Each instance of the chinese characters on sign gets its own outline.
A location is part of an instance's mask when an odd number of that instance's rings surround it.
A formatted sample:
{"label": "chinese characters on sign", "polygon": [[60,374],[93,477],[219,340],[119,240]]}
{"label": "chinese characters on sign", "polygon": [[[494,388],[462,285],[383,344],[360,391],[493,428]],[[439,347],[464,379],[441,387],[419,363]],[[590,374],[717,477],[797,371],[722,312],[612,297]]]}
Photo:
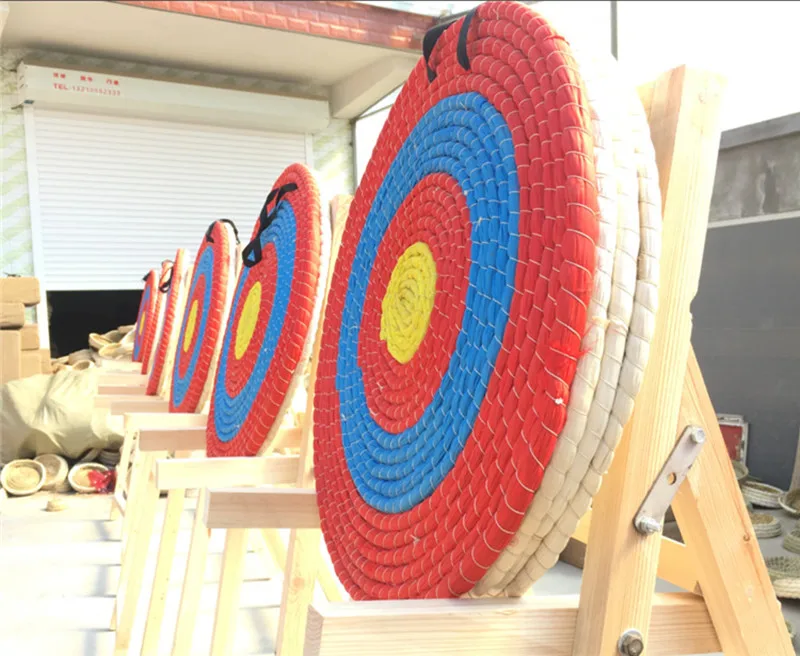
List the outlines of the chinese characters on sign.
{"label": "chinese characters on sign", "polygon": [[58,91],[95,94],[109,96],[121,96],[121,92],[119,79],[113,77],[99,76],[69,72],[53,71],[53,88]]}

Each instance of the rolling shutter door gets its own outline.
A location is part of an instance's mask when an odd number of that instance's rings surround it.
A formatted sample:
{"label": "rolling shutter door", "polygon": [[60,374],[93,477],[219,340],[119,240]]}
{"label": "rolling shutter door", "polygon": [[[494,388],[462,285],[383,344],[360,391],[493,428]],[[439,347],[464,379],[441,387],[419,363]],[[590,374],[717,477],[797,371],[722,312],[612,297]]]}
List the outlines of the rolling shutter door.
{"label": "rolling shutter door", "polygon": [[222,218],[234,219],[244,240],[248,238],[264,200],[276,177],[292,162],[306,162],[306,140],[303,134],[269,133],[159,121],[35,109],[35,155],[45,282],[48,290],[138,289],[143,275],[165,259],[173,258],[176,248],[185,247],[193,256],[210,221]]}

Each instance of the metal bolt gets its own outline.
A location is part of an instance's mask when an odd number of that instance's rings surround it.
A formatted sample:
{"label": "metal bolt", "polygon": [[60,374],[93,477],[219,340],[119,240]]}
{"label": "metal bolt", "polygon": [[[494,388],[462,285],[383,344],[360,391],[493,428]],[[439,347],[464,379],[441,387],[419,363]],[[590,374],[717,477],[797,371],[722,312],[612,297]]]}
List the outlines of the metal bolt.
{"label": "metal bolt", "polygon": [[690,435],[693,442],[698,445],[704,443],[706,439],[705,431],[701,428],[697,427],[692,431]]}
{"label": "metal bolt", "polygon": [[621,636],[618,642],[618,652],[623,656],[640,656],[644,651],[644,642],[642,634],[637,629],[630,629]]}
{"label": "metal bolt", "polygon": [[648,535],[660,532],[662,529],[661,523],[657,520],[647,515],[641,515],[636,518],[635,523],[635,527],[638,532]]}

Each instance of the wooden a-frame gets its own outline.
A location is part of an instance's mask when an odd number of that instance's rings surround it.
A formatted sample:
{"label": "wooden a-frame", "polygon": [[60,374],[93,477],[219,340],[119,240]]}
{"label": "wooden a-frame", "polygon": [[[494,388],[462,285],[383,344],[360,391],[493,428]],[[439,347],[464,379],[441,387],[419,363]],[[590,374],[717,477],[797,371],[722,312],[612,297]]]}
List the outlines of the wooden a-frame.
{"label": "wooden a-frame", "polygon": [[[794,652],[752,528],[690,340],[691,330],[690,304],[697,290],[720,136],[719,111],[725,81],[713,74],[682,66],[668,72],[639,90],[648,117],[660,174],[664,221],[660,300],[649,363],[635,409],[591,512],[601,522],[585,517],[574,536],[588,544],[581,596],[527,597],[520,599],[484,599],[345,602],[311,606],[320,537],[311,465],[311,432],[304,429],[301,446],[301,489],[205,489],[199,511],[206,526],[240,530],[263,527],[291,529],[276,653],[280,656],[376,654],[468,654],[608,656],[620,654],[619,637],[632,628],[641,634],[647,656],[720,652],[734,656],[791,656]],[[636,531],[632,520],[685,426],[703,427],[707,440],[672,504],[686,546]],[[686,593],[654,594],[657,574],[688,589]],[[219,604],[236,604],[238,587],[228,586]]]}

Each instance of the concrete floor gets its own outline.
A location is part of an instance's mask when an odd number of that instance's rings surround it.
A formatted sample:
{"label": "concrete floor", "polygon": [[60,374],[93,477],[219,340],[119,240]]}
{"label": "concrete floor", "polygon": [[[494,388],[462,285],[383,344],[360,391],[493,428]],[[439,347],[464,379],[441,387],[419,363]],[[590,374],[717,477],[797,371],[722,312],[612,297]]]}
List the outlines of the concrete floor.
{"label": "concrete floor", "polygon": [[[68,509],[58,513],[44,512],[49,494],[40,494],[31,497],[2,500],[0,512],[0,653],[24,656],[104,656],[113,654],[114,634],[108,629],[119,575],[119,522],[109,522],[110,496],[67,496]],[[254,553],[248,553],[234,648],[235,655],[272,654],[280,597],[280,577],[275,577],[261,557]],[[212,538],[194,643],[193,653],[208,654],[224,536],[214,534]],[[167,607],[164,616],[160,654],[169,654],[193,511],[193,500],[187,500]],[[536,584],[536,595],[579,593],[581,571],[562,562]],[[800,628],[800,601],[783,603],[785,616]],[[765,555],[783,554],[782,537],[761,541]],[[139,653],[143,622],[136,627],[131,653]],[[795,520],[778,511],[786,532],[794,527]],[[660,580],[656,590],[666,592],[677,589]],[[151,577],[155,558],[151,558],[145,580]],[[147,600],[143,599],[138,618],[144,618]],[[151,553],[158,548],[154,540]]]}

